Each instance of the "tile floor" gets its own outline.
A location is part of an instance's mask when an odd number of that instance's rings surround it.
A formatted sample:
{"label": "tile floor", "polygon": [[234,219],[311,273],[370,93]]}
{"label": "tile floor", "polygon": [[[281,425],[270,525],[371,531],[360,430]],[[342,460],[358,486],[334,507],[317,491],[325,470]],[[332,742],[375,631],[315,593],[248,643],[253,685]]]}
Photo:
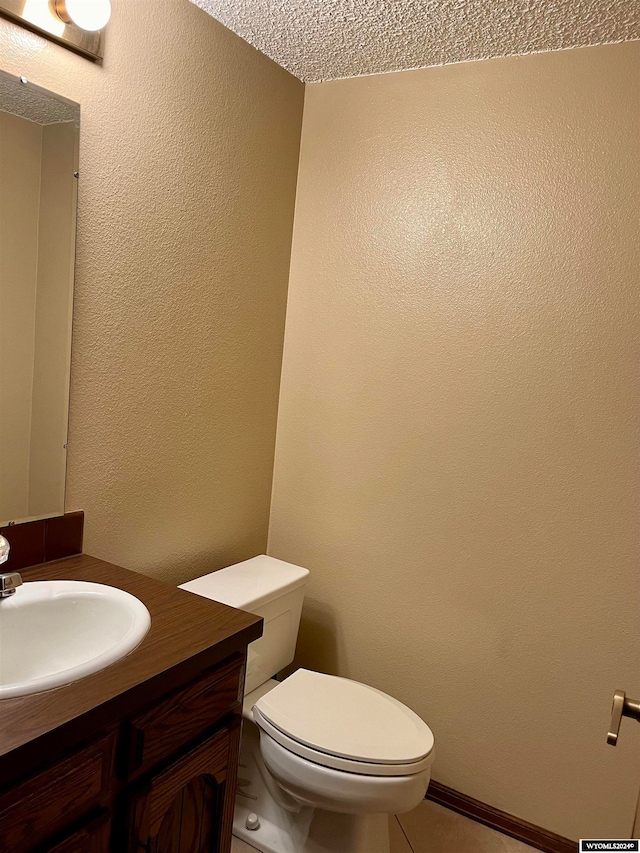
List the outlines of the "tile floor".
{"label": "tile floor", "polygon": [[[413,811],[390,820],[391,853],[534,853],[534,848],[500,833],[431,801],[426,800]],[[233,838],[232,853],[254,853],[254,849],[240,840]]]}

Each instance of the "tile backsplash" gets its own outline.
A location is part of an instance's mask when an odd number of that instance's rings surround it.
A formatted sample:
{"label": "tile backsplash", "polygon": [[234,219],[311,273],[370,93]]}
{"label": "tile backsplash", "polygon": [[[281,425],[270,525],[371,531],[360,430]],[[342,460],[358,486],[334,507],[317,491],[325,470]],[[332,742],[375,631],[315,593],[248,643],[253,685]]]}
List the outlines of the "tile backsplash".
{"label": "tile backsplash", "polygon": [[7,538],[11,546],[10,561],[10,568],[17,571],[33,566],[81,553],[83,544],[84,511],[76,511],[57,517],[4,527],[0,529],[0,533]]}

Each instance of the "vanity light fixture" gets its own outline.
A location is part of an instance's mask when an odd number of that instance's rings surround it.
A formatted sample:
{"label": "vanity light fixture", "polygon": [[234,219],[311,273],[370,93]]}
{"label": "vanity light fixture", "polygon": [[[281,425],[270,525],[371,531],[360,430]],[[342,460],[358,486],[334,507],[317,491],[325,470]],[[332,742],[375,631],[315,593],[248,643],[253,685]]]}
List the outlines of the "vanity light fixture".
{"label": "vanity light fixture", "polygon": [[0,0],[0,14],[13,21],[92,60],[100,61],[104,54],[104,30],[111,16],[111,0]]}
{"label": "vanity light fixture", "polygon": [[105,28],[111,16],[111,0],[55,0],[55,10],[58,16],[66,23],[74,24],[81,29],[90,32],[95,32]]}

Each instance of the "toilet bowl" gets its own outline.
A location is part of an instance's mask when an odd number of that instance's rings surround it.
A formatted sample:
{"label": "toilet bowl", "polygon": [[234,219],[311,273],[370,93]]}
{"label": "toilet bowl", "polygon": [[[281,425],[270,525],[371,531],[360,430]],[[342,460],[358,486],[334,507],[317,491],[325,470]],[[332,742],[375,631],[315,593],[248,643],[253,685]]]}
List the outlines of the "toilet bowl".
{"label": "toilet bowl", "polygon": [[264,853],[389,853],[388,815],[412,810],[425,797],[434,756],[434,737],[426,723],[405,705],[377,689],[355,681],[300,668],[281,683],[271,678],[293,659],[308,570],[263,555],[186,583],[183,589],[264,616],[264,636],[249,646],[243,715],[244,721],[233,833]]}
{"label": "toilet bowl", "polygon": [[394,814],[411,810],[421,802],[426,792],[430,776],[429,771],[410,776],[384,777],[337,770],[318,765],[287,750],[261,731],[260,736],[261,755],[268,770],[286,792],[304,804],[340,813],[357,814],[379,813]]}

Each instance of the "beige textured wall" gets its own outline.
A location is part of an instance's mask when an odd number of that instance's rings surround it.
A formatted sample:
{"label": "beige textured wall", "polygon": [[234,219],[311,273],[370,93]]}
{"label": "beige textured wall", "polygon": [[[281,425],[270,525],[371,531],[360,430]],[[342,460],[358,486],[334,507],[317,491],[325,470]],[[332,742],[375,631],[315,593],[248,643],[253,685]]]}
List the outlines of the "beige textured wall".
{"label": "beige textured wall", "polygon": [[86,511],[86,551],[169,580],[182,580],[264,550],[267,532],[275,429],[303,93],[303,85],[186,0],[158,4],[152,0],[115,0],[102,68],[1,19],[0,24],[0,67],[82,104],[79,204],[67,507]]}
{"label": "beige textured wall", "polygon": [[16,520],[29,516],[30,436],[34,363],[34,342],[42,140],[42,129],[39,125],[10,114],[0,112],[0,521]]}
{"label": "beige textured wall", "polygon": [[276,457],[269,553],[312,569],[298,660],[373,684],[407,702],[432,725],[436,738],[435,779],[568,837],[629,835],[638,787],[638,726],[626,725],[617,751],[604,744],[614,688],[640,693],[637,470],[638,218],[639,42],[309,85],[306,96]]}
{"label": "beige textured wall", "polygon": [[29,517],[64,512],[70,357],[73,294],[77,184],[74,174],[78,167],[77,156],[78,133],[75,123],[58,123],[42,127],[42,159],[38,240],[38,267],[35,314],[35,346],[33,360],[33,385],[31,415],[29,484]]}

